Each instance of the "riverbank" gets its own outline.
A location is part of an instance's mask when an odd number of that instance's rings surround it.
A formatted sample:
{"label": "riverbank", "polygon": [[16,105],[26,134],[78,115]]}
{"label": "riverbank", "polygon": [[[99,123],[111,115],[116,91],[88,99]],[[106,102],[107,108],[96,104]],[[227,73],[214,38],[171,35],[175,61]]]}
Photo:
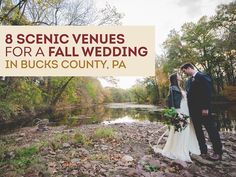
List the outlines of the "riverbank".
{"label": "riverbank", "polygon": [[[5,177],[18,176],[54,176],[58,177],[67,176],[123,176],[188,176],[211,176],[218,177],[236,176],[236,157],[235,153],[236,147],[236,140],[235,135],[228,133],[221,133],[221,137],[224,145],[224,152],[223,161],[219,162],[213,162],[204,160],[197,156],[193,156],[193,163],[188,163],[176,160],[174,161],[164,157],[159,154],[155,154],[149,144],[155,145],[159,138],[167,128],[160,129],[164,126],[159,123],[142,122],[141,123],[104,125],[100,124],[92,125],[82,125],[77,127],[69,128],[65,126],[53,127],[47,127],[47,131],[37,130],[37,127],[29,127],[23,128],[13,133],[6,135],[2,135],[0,139],[1,147],[0,175]],[[159,144],[163,146],[167,137],[166,135]]]}

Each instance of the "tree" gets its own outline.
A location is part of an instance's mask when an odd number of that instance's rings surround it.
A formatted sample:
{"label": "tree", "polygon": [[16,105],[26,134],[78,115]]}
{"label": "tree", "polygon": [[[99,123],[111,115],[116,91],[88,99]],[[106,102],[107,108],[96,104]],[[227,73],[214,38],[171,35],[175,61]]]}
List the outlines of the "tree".
{"label": "tree", "polygon": [[218,6],[216,10],[216,14],[213,18],[213,22],[215,25],[215,26],[224,28],[227,31],[229,31],[233,33],[236,33],[236,1],[234,1],[228,4],[222,4]]}
{"label": "tree", "polygon": [[219,35],[218,48],[221,53],[219,54],[224,61],[222,64],[222,67],[224,71],[221,75],[225,74],[226,75],[226,79],[227,85],[236,85],[236,69],[235,71],[236,65],[236,3],[235,1],[228,4],[225,4],[219,5],[216,11],[216,15],[212,17],[211,21],[214,26],[215,30]]}
{"label": "tree", "polygon": [[131,92],[133,95],[134,101],[137,103],[143,104],[144,103],[148,103],[149,99],[148,101],[148,94],[146,89],[143,85],[143,84],[139,82],[140,83],[138,83],[131,88]]}
{"label": "tree", "polygon": [[[10,118],[12,113],[24,112],[25,110],[34,111],[35,107],[39,108],[43,105],[45,109],[51,110],[58,106],[65,104],[78,104],[82,102],[81,100],[89,100],[88,105],[95,103],[102,103],[104,99],[102,88],[98,80],[94,78],[72,77],[36,77],[32,78],[24,77],[15,78],[11,77],[7,77],[5,81],[1,81],[0,88],[0,105],[7,105],[0,108],[0,114],[5,113],[3,114]],[[72,0],[68,1],[64,0],[6,0],[4,1],[0,0],[0,23],[3,25],[79,25],[119,25],[123,15],[117,12],[116,8],[111,6],[108,3],[103,9],[97,9],[93,0],[80,0],[76,1]],[[15,90],[13,89],[19,87],[19,89]],[[84,94],[79,93],[81,90]],[[29,99],[31,94],[32,100]]]}
{"label": "tree", "polygon": [[235,31],[236,27],[236,3],[233,2],[228,4],[223,4],[219,6],[216,11],[216,15],[210,18],[205,16],[199,19],[198,23],[185,23],[179,32],[172,30],[163,45],[165,50],[165,56],[164,54],[165,61],[162,65],[162,69],[165,73],[169,74],[175,71],[175,69],[181,67],[179,66],[186,62],[190,62],[194,64],[197,69],[205,72],[210,75],[214,82],[214,90],[217,95],[223,90],[225,86],[236,85],[236,35]]}
{"label": "tree", "polygon": [[76,1],[72,0],[67,1],[65,0],[37,0],[39,1],[33,0],[28,0],[27,7],[25,14],[30,20],[34,25],[74,25],[78,26],[91,25],[91,24],[96,25],[105,25],[109,24],[113,25],[115,24],[117,25],[122,23],[120,21],[123,17],[123,15],[117,12],[116,8],[111,6],[108,3],[103,9],[97,9],[95,5],[95,0],[80,0]]}
{"label": "tree", "polygon": [[76,1],[72,0],[67,1],[65,0],[11,0],[13,1],[8,0],[4,1],[0,1],[0,7],[1,11],[0,16],[0,20],[1,24],[8,25],[30,25],[28,24],[37,25],[75,25],[79,26],[84,25],[119,25],[121,24],[120,20],[123,18],[123,14],[117,12],[116,8],[111,6],[107,3],[105,7],[101,9],[96,8],[94,0],[80,0]]}
{"label": "tree", "polygon": [[27,0],[12,1],[8,0],[3,1],[1,0],[0,3],[0,24],[3,25],[25,25],[29,24],[29,21],[25,18],[24,14],[27,2]]}
{"label": "tree", "polygon": [[145,87],[147,91],[148,101],[149,103],[153,104],[157,104],[159,101],[159,95],[157,82],[155,78],[156,77],[149,77],[145,78],[142,82],[142,83]]}

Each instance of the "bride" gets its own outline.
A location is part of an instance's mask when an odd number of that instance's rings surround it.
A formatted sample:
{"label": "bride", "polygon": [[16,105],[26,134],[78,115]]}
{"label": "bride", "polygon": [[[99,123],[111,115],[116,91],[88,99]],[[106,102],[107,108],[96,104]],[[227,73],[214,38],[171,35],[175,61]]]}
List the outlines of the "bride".
{"label": "bride", "polygon": [[[180,132],[175,131],[174,126],[171,126],[167,140],[167,141],[164,147],[161,151],[162,155],[172,159],[177,159],[189,162],[191,162],[190,153],[198,155],[200,155],[200,149],[198,143],[193,125],[191,121],[189,119],[189,123],[185,129]],[[176,73],[170,76],[170,93],[168,101],[169,107],[174,107],[178,113],[183,113],[181,114],[189,115],[189,112],[187,102],[186,92],[181,89],[179,85],[180,80],[181,80],[180,76]]]}

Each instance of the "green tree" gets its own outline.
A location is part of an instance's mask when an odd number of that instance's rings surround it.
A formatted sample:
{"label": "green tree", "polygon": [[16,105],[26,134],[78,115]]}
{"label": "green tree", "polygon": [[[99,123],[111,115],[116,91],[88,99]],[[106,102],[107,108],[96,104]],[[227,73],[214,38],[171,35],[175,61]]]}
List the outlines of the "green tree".
{"label": "green tree", "polygon": [[162,64],[162,69],[167,75],[174,72],[181,65],[186,62],[190,62],[194,64],[197,69],[205,72],[210,75],[213,80],[215,94],[219,94],[223,90],[225,86],[235,85],[236,79],[236,57],[236,35],[235,31],[236,27],[235,20],[236,22],[236,3],[233,2],[228,4],[223,4],[219,6],[216,11],[216,15],[212,17],[208,17],[204,16],[196,23],[185,23],[179,32],[172,30],[163,45],[165,50],[164,61]]}
{"label": "green tree", "polygon": [[[76,105],[80,104],[80,106],[102,103],[105,98],[100,82],[95,78],[73,77],[20,77],[16,78],[12,77],[7,77],[0,81],[0,104],[1,106],[0,111],[1,119],[9,118],[15,115],[26,112],[33,112],[39,109],[54,110],[58,107],[68,105]],[[0,0],[0,24],[3,25],[91,25],[89,24],[98,25],[116,25],[121,24],[122,14],[118,13],[116,8],[107,4],[104,8],[100,9],[96,8],[95,1],[77,0],[79,1],[69,0],[70,1],[62,0]]]}

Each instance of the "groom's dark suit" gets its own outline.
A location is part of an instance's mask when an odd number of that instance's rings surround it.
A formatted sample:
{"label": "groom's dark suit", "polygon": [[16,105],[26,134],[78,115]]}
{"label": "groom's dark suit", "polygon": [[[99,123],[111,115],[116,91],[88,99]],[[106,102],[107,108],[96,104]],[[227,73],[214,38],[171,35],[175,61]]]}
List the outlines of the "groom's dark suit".
{"label": "groom's dark suit", "polygon": [[[207,148],[205,140],[204,133],[202,127],[202,125],[204,125],[208,133],[210,139],[213,145],[213,148],[214,152],[221,155],[222,153],[222,146],[219,134],[215,122],[211,116],[211,81],[210,77],[200,72],[197,72],[195,76],[196,77],[192,77],[188,80],[187,89],[186,87],[187,92],[188,106],[189,106],[190,116],[192,119],[196,134],[199,144],[202,155],[207,153]],[[202,116],[202,110],[205,110],[203,109],[208,109],[209,111],[208,116]]]}

